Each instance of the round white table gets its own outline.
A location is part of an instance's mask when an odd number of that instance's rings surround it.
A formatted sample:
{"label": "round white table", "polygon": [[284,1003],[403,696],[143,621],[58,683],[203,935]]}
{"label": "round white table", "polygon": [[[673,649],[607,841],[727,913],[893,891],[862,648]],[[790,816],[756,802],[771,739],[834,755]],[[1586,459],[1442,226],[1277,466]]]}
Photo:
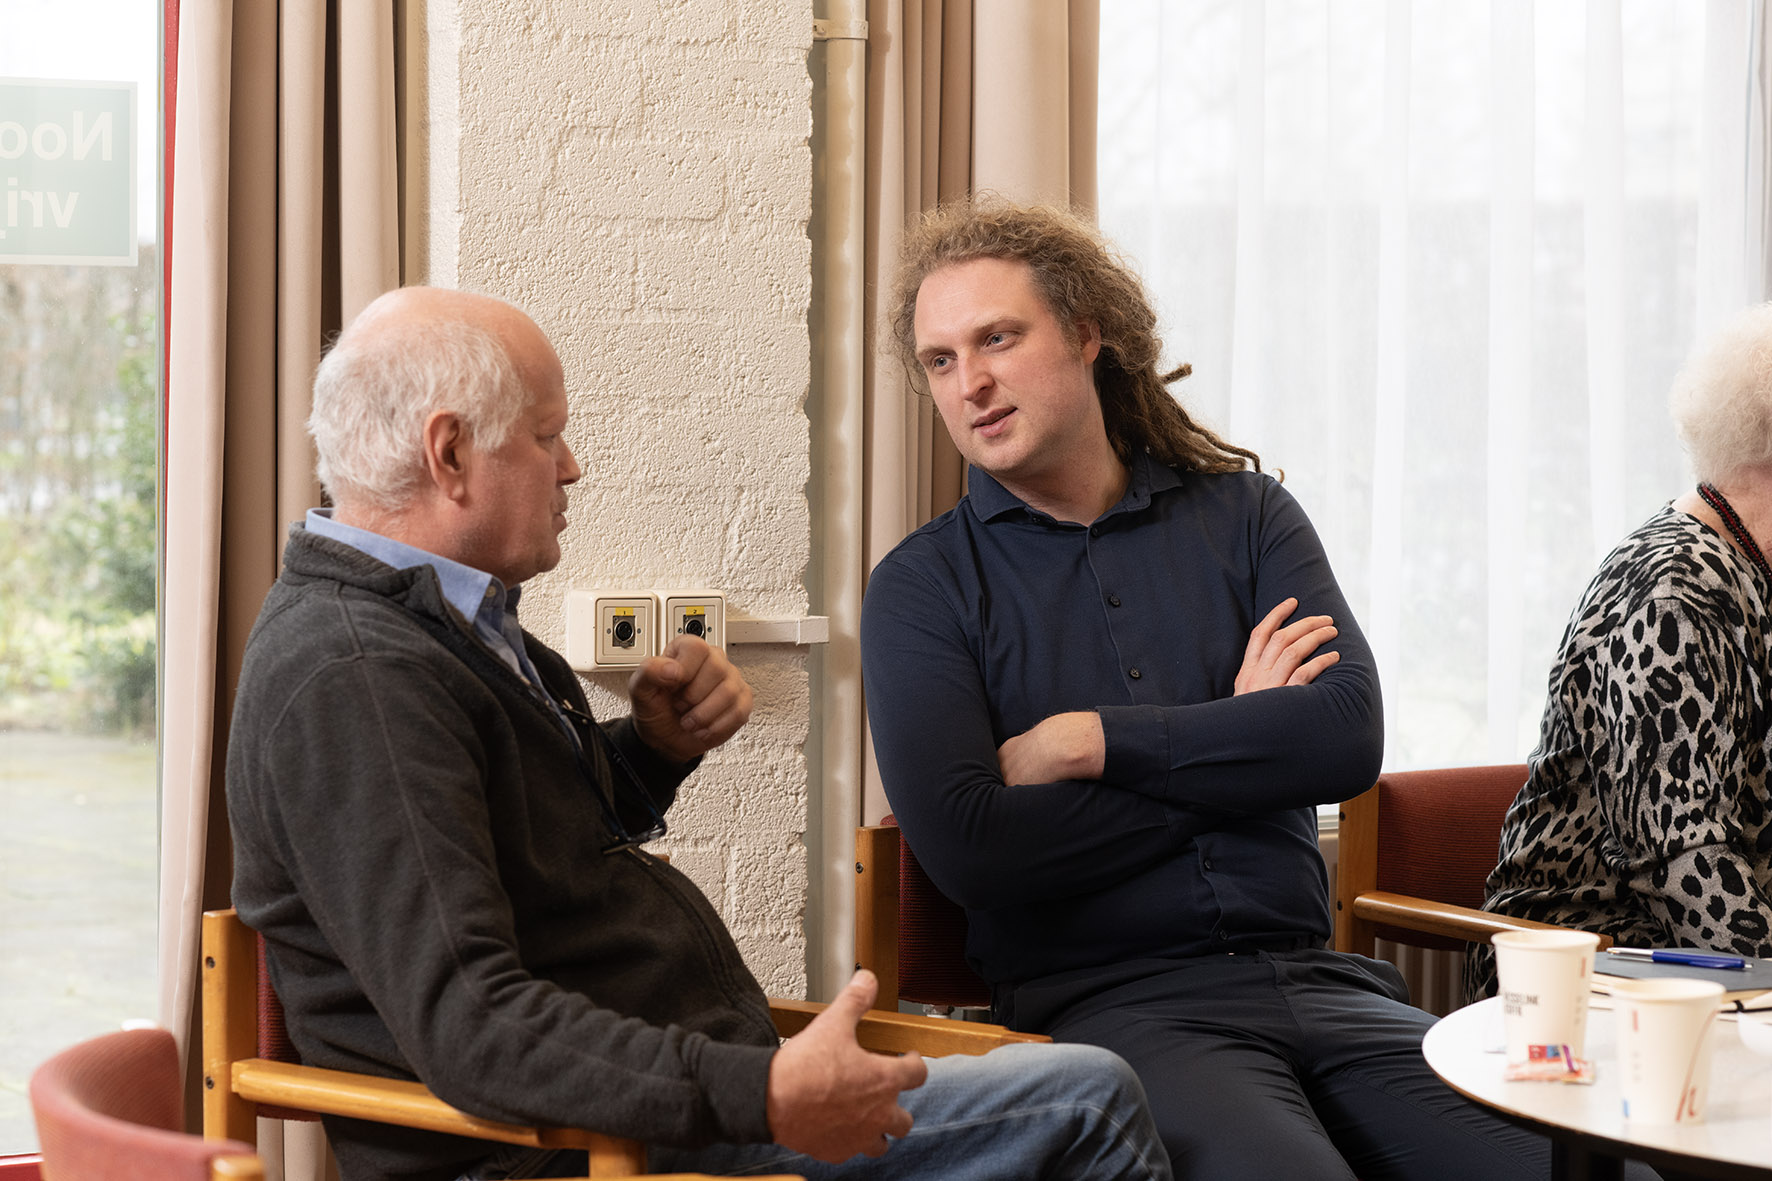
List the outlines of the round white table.
{"label": "round white table", "polygon": [[1719,1019],[1712,1027],[1713,1050],[1711,1083],[1704,1121],[1692,1125],[1644,1126],[1623,1119],[1615,1075],[1614,1014],[1608,1009],[1590,1010],[1586,1053],[1596,1069],[1593,1085],[1506,1081],[1500,1033],[1500,1000],[1492,998],[1457,1011],[1439,1020],[1424,1037],[1423,1055],[1439,1077],[1465,1097],[1551,1137],[1556,1151],[1554,1176],[1572,1181],[1619,1177],[1622,1159],[1639,1159],[1689,1177],[1772,1178],[1772,1058],[1751,1053],[1741,1043],[1734,1019]]}

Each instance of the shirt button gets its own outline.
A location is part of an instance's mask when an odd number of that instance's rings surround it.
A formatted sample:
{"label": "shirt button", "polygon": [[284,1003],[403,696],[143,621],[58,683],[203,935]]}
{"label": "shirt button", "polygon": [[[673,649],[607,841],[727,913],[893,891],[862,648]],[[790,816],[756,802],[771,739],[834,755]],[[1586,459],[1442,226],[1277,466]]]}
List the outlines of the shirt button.
{"label": "shirt button", "polygon": [[1136,680],[1141,679],[1142,675],[1141,671],[1135,667],[1129,670],[1129,674],[1130,678]]}
{"label": "shirt button", "polygon": [[1209,859],[1204,859],[1202,862],[1202,868],[1206,871],[1211,871],[1213,868],[1213,862]]}
{"label": "shirt button", "polygon": [[1117,608],[1121,606],[1121,599],[1116,595],[1111,594],[1106,598],[1110,606]]}
{"label": "shirt button", "polygon": [[1099,536],[1099,528],[1095,526],[1091,526],[1089,529],[1089,534],[1092,538]]}
{"label": "shirt button", "polygon": [[1227,932],[1222,929],[1216,932],[1216,938],[1220,941],[1229,941],[1229,936]]}

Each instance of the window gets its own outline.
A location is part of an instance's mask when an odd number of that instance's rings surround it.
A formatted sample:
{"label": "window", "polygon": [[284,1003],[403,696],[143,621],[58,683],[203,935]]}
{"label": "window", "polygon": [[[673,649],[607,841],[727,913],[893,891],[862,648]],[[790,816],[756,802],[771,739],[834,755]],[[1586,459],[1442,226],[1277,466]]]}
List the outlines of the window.
{"label": "window", "polygon": [[1232,441],[1255,448],[1309,511],[1382,669],[1390,768],[1520,760],[1535,744],[1547,672],[1568,616],[1604,552],[1690,483],[1663,402],[1672,377],[1695,340],[1733,309],[1764,297],[1753,128],[1760,5],[1420,3],[1396,0],[1103,0],[1099,137],[1100,225],[1139,265],[1154,293],[1170,359],[1195,365],[1180,395]]}
{"label": "window", "polygon": [[157,865],[156,717],[156,583],[159,259],[157,250],[159,5],[133,0],[17,0],[8,5],[0,45],[0,817],[0,944],[0,1156],[35,1150],[35,1135],[24,1086],[32,1068],[56,1049],[156,1011],[155,949]]}

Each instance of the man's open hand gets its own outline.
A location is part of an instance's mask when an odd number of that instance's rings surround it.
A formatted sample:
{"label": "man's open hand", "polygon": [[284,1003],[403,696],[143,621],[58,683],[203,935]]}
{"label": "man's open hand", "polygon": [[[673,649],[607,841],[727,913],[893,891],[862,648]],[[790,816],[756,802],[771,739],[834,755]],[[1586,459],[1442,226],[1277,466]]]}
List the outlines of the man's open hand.
{"label": "man's open hand", "polygon": [[641,739],[667,759],[681,763],[703,754],[729,739],[749,718],[753,704],[753,691],[723,651],[692,636],[674,638],[660,656],[649,658],[636,669],[628,683],[632,721]]}
{"label": "man's open hand", "polygon": [[928,1069],[916,1052],[899,1057],[876,1055],[859,1047],[854,1029],[877,995],[878,984],[871,971],[858,971],[839,996],[800,1033],[786,1042],[772,1060],[767,1085],[767,1120],[775,1143],[826,1162],[839,1163],[859,1154],[878,1157],[888,1149],[888,1137],[902,1137],[910,1131],[913,1117],[898,1103],[899,1092],[923,1085]]}

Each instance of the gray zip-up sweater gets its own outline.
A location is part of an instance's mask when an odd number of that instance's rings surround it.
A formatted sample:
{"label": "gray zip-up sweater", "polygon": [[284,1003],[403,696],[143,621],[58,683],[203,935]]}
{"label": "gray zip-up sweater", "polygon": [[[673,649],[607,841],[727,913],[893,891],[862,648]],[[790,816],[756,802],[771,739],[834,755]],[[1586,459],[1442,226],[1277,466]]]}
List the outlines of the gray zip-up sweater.
{"label": "gray zip-up sweater", "polygon": [[[553,710],[485,646],[445,602],[430,567],[399,570],[294,526],[284,565],[248,641],[230,733],[226,784],[236,863],[232,897],[244,921],[265,935],[271,969],[296,1047],[307,1064],[419,1080],[460,1109],[495,1119],[583,1127],[665,1144],[768,1140],[764,1090],[776,1040],[765,999],[712,906],[682,874],[640,852],[601,853],[614,837],[593,790],[621,802],[608,761],[595,741],[584,743],[583,762]],[[344,1177],[454,1178],[494,1145],[350,1120],[326,1121]],[[605,728],[663,812],[689,768],[661,760],[621,721]],[[590,713],[575,676],[558,655],[525,634],[528,652],[554,698]]]}

